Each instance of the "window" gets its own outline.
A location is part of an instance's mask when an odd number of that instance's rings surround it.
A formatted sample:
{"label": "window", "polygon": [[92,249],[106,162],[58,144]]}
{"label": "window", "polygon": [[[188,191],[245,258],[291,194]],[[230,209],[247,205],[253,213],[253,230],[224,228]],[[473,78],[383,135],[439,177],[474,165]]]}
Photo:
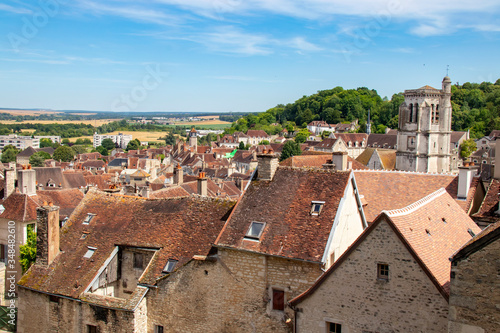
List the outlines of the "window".
{"label": "window", "polygon": [[88,248],[88,249],[84,256],[84,258],[91,258],[94,253],[96,249],[97,248],[89,247]]}
{"label": "window", "polygon": [[87,325],[87,333],[96,333],[98,332],[97,327],[98,326],[91,325]]}
{"label": "window", "polygon": [[143,268],[143,254],[139,253],[134,253],[133,264],[134,268]]}
{"label": "window", "polygon": [[272,308],[273,310],[284,311],[284,303],[285,305],[284,298],[284,291],[282,290],[273,289],[272,292]]}
{"label": "window", "polygon": [[95,215],[96,214],[88,213],[86,217],[83,222],[83,224],[89,224],[91,220],[92,220]]}
{"label": "window", "polygon": [[417,139],[413,136],[409,136],[408,139],[407,147],[408,146],[410,148],[414,148],[415,146],[415,139]]}
{"label": "window", "polygon": [[341,324],[328,322],[327,325],[328,330],[326,331],[329,333],[341,333]]}
{"label": "window", "polygon": [[245,238],[259,240],[262,234],[263,230],[265,226],[265,223],[261,222],[251,222],[251,224],[245,236]]}
{"label": "window", "polygon": [[320,215],[320,213],[325,202],[323,201],[312,201],[312,206],[310,214],[313,215]]}
{"label": "window", "polygon": [[168,273],[172,272],[174,269],[178,261],[173,259],[169,259],[166,264],[163,270],[163,272]]}
{"label": "window", "polygon": [[155,331],[153,332],[158,333],[163,333],[164,331],[164,330],[163,326],[157,325],[155,325]]}
{"label": "window", "polygon": [[377,266],[377,277],[378,279],[387,280],[389,279],[389,265],[387,264],[383,264],[379,263]]}

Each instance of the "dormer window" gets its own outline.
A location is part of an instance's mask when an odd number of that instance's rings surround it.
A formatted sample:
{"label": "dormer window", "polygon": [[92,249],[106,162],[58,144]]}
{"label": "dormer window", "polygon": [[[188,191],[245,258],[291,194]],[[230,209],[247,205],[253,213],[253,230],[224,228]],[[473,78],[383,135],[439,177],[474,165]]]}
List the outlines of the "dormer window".
{"label": "dormer window", "polygon": [[310,214],[313,215],[320,215],[322,208],[325,202],[323,201],[312,201],[312,205]]}
{"label": "dormer window", "polygon": [[90,213],[89,212],[83,222],[83,224],[84,224],[88,225],[93,218],[94,218],[95,214]]}
{"label": "dormer window", "polygon": [[84,258],[91,258],[97,248],[93,247],[88,247],[88,249],[84,256]]}
{"label": "dormer window", "polygon": [[169,259],[166,264],[163,270],[164,273],[171,273],[174,269],[178,261],[179,260]]}
{"label": "dormer window", "polygon": [[259,240],[261,236],[265,226],[265,223],[263,222],[251,222],[251,224],[244,238],[248,239],[252,239]]}

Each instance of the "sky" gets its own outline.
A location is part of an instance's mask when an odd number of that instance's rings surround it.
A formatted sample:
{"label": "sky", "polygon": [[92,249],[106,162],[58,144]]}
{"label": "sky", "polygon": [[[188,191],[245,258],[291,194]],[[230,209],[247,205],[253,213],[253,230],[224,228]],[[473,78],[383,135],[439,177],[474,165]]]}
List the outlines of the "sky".
{"label": "sky", "polygon": [[427,85],[440,89],[442,79],[448,73],[453,83],[496,81],[500,76],[500,0],[494,0],[349,0],[34,0],[30,1],[4,0],[0,3],[0,107],[64,110],[118,111],[260,112],[278,105],[291,103],[303,96],[339,86],[348,89],[367,87],[390,99],[393,94]]}

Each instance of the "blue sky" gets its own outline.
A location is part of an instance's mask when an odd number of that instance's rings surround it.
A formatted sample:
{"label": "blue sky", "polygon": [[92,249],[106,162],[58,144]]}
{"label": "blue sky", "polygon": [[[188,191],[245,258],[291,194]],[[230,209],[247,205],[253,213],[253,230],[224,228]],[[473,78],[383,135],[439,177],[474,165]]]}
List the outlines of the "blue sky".
{"label": "blue sky", "polygon": [[377,90],[382,97],[428,84],[439,89],[448,64],[452,82],[495,82],[500,76],[500,1],[428,0],[186,0],[49,0],[32,1],[4,0],[0,5],[0,107],[71,110],[130,111],[209,111],[260,112],[281,103],[285,104],[320,90],[341,86],[347,89],[363,86]]}

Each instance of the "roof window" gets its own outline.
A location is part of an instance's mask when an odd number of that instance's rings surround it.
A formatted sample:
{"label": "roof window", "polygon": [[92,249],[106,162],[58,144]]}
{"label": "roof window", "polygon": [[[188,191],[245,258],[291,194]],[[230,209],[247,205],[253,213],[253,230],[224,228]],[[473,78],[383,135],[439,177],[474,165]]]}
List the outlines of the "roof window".
{"label": "roof window", "polygon": [[89,224],[92,219],[94,218],[95,214],[89,213],[88,213],[85,219],[84,218],[83,224]]}
{"label": "roof window", "polygon": [[251,224],[245,236],[245,238],[259,240],[261,236],[265,226],[265,223],[263,222],[251,222]]}
{"label": "roof window", "polygon": [[323,201],[312,201],[311,203],[312,205],[310,214],[313,215],[320,215],[323,205],[324,207],[325,202]]}
{"label": "roof window", "polygon": [[84,256],[84,258],[90,258],[92,257],[94,253],[97,248],[93,247],[88,247],[88,249]]}
{"label": "roof window", "polygon": [[169,259],[166,264],[163,270],[164,273],[171,273],[174,269],[178,261],[178,260],[173,259]]}

